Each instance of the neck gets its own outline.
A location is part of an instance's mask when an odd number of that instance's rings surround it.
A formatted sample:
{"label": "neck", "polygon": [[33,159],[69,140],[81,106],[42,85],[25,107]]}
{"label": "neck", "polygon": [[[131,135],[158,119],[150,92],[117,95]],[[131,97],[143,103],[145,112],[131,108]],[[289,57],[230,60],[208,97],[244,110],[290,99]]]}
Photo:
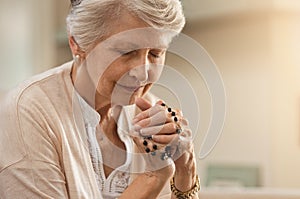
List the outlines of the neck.
{"label": "neck", "polygon": [[96,89],[87,71],[86,72],[86,67],[81,65],[82,66],[77,66],[73,63],[71,75],[71,78],[75,89],[80,95],[91,107],[95,109],[95,95]]}
{"label": "neck", "polygon": [[[99,95],[96,91],[95,87],[87,71],[86,71],[84,66],[77,67],[74,63],[72,67],[71,76],[72,82],[76,90],[85,101],[100,114],[101,118],[100,124],[102,128],[103,132],[105,132],[106,135],[111,138],[110,135],[114,135],[117,131],[117,127],[116,122],[118,118],[119,114],[121,110],[121,107],[117,106],[115,107],[111,107],[111,104],[109,100],[105,99]],[[113,132],[111,133],[106,133],[108,132]]]}

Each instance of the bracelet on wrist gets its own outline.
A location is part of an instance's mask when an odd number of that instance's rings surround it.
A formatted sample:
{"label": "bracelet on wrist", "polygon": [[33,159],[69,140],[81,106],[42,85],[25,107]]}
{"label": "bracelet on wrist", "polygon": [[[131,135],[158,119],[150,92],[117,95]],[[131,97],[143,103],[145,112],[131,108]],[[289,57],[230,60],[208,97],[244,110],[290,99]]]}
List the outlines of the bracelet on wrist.
{"label": "bracelet on wrist", "polygon": [[179,190],[175,187],[174,176],[170,181],[171,190],[176,197],[176,198],[181,199],[188,199],[190,198],[200,191],[200,180],[197,174],[196,177],[196,182],[195,184],[190,190],[183,192]]}

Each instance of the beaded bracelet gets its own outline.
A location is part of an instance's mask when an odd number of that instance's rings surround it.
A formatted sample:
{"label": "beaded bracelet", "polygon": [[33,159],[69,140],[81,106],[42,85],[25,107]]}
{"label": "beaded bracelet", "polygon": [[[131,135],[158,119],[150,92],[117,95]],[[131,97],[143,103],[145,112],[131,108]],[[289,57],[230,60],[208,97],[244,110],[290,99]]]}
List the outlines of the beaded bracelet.
{"label": "beaded bracelet", "polygon": [[197,174],[196,176],[196,182],[192,189],[191,189],[188,191],[182,192],[175,187],[174,178],[174,177],[172,178],[170,182],[171,190],[176,197],[176,198],[181,199],[188,199],[195,195],[196,193],[200,191],[200,180]]}

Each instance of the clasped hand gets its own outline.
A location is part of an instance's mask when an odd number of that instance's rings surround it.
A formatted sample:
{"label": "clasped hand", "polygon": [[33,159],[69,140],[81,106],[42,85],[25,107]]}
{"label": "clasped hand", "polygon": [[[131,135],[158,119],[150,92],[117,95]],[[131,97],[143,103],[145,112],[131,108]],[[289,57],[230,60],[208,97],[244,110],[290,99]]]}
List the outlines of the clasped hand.
{"label": "clasped hand", "polygon": [[[159,171],[165,167],[172,167],[172,171],[165,173],[169,177],[175,173],[175,169],[183,173],[191,171],[185,171],[195,167],[195,161],[192,140],[192,133],[188,126],[188,122],[180,110],[169,107],[162,101],[158,101],[153,107],[149,102],[141,98],[137,98],[136,105],[142,110],[139,114],[135,116],[132,122],[134,126],[134,130],[139,133],[140,136],[133,138],[138,148],[139,152],[143,154],[146,163],[147,170],[153,172]],[[174,161],[176,168],[171,166]]]}

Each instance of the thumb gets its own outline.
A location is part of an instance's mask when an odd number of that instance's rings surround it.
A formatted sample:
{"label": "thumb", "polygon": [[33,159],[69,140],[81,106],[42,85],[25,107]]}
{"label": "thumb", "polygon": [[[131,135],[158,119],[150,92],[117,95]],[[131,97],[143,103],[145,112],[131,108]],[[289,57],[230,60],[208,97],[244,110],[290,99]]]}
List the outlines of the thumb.
{"label": "thumb", "polygon": [[142,98],[137,98],[135,102],[135,103],[137,106],[138,107],[143,111],[144,111],[152,107],[151,103],[146,100]]}

